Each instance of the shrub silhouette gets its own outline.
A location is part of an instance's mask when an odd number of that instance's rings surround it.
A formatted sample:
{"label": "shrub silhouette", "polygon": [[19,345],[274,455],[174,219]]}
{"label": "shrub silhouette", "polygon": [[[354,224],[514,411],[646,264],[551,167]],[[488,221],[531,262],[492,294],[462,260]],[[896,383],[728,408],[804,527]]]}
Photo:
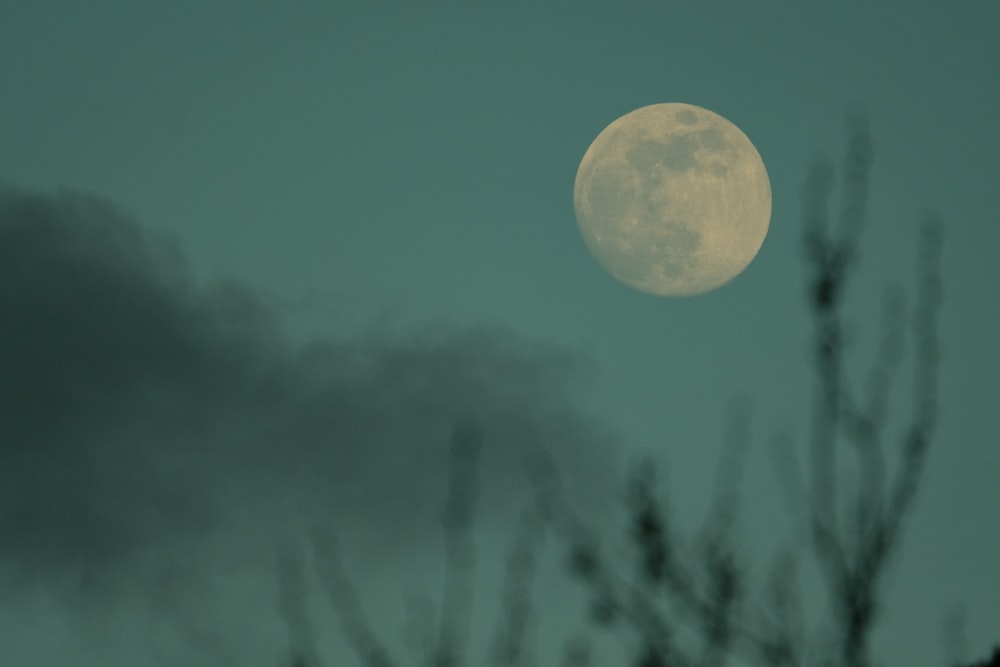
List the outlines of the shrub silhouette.
{"label": "shrub silhouette", "polygon": [[[763,618],[753,619],[742,609],[749,578],[730,536],[736,512],[735,485],[725,483],[692,551],[698,556],[686,562],[663,507],[655,498],[655,469],[645,462],[631,479],[633,536],[638,574],[629,579],[611,571],[594,545],[575,537],[579,523],[567,509],[559,521],[564,535],[573,543],[571,562],[574,573],[592,591],[602,624],[619,617],[638,635],[642,648],[634,665],[723,665],[731,655],[772,667],[803,665],[808,661],[841,667],[870,667],[870,639],[883,604],[883,578],[901,544],[906,519],[912,508],[935,427],[938,355],[936,324],[940,297],[940,225],[930,216],[922,230],[913,332],[916,342],[913,416],[900,435],[899,461],[891,479],[886,466],[890,392],[900,367],[905,308],[901,294],[891,291],[886,299],[881,346],[865,393],[858,392],[847,373],[844,304],[864,225],[872,147],[866,121],[857,117],[849,119],[840,215],[832,228],[827,211],[832,191],[834,169],[826,160],[814,164],[807,177],[804,195],[804,251],[811,274],[808,295],[815,330],[814,347],[815,380],[809,448],[809,474],[803,476],[788,438],[776,442],[776,463],[789,511],[807,536],[806,545],[820,569],[832,612],[833,643],[826,648],[806,645],[796,574],[797,553],[780,554],[772,570]],[[848,443],[857,458],[861,485],[853,495],[842,502],[836,463],[838,454]],[[699,650],[683,649],[670,630],[684,625],[701,639]],[[735,457],[722,468],[739,466]]]}
{"label": "shrub silhouette", "polygon": [[[426,632],[415,663],[436,667],[458,667],[468,663],[465,645],[472,608],[472,582],[476,564],[471,532],[477,495],[476,472],[482,437],[480,426],[473,418],[456,423],[451,436],[451,478],[443,518],[446,566],[440,624]],[[524,515],[519,536],[508,557],[502,605],[489,658],[492,664],[503,666],[521,665],[529,655],[525,648],[526,631],[532,614],[531,587],[538,560],[538,550],[545,526],[532,510]],[[316,573],[339,620],[344,636],[364,667],[393,667],[399,664],[373,630],[364,612],[360,597],[341,565],[336,535],[322,528],[316,528],[309,541],[315,555]],[[304,603],[303,553],[299,549],[287,544],[279,553],[279,612],[286,626],[291,646],[289,664],[293,667],[318,667],[321,663],[316,650],[313,630]]]}
{"label": "shrub silhouette", "polygon": [[[889,470],[890,394],[901,367],[907,308],[901,292],[889,292],[884,306],[882,339],[864,391],[859,391],[847,372],[844,304],[858,260],[858,247],[865,224],[872,146],[866,120],[849,118],[840,212],[833,226],[828,216],[835,172],[828,160],[812,165],[804,187],[804,253],[810,274],[807,295],[814,326],[814,381],[807,472],[803,472],[789,438],[776,438],[774,463],[789,512],[804,536],[804,550],[818,564],[830,609],[831,642],[818,646],[805,626],[797,572],[800,550],[779,553],[767,578],[760,614],[749,614],[750,577],[732,533],[739,507],[738,482],[748,433],[749,408],[735,406],[720,467],[720,483],[709,516],[691,541],[682,540],[670,520],[669,507],[658,494],[657,468],[649,460],[638,464],[628,482],[629,533],[635,559],[627,572],[613,566],[561,490],[557,466],[543,454],[526,467],[535,487],[535,512],[525,515],[519,537],[509,557],[500,617],[488,661],[510,667],[534,660],[526,645],[526,630],[534,614],[531,592],[541,542],[549,530],[566,545],[568,570],[590,595],[590,622],[608,630],[627,628],[639,641],[631,663],[637,667],[721,666],[733,659],[774,667],[817,664],[841,667],[871,667],[870,642],[885,603],[884,577],[899,550],[935,430],[938,357],[937,319],[940,301],[940,224],[930,215],[922,228],[915,301],[911,320],[914,349],[913,414],[897,436],[899,449],[893,473]],[[470,532],[476,497],[476,462],[483,434],[471,419],[457,424],[452,434],[452,473],[444,517],[446,573],[439,627],[428,629],[415,663],[435,667],[459,667],[469,662],[466,643],[473,599],[472,582],[476,561]],[[390,667],[398,664],[372,630],[355,589],[341,568],[335,536],[319,530],[311,538],[319,576],[349,644],[364,667]],[[295,667],[319,666],[311,627],[301,605],[299,559],[286,555],[280,559],[281,614],[288,627]],[[846,498],[836,472],[837,455],[849,445],[857,460],[860,486]],[[579,641],[566,646],[564,665],[589,665],[589,644]]]}

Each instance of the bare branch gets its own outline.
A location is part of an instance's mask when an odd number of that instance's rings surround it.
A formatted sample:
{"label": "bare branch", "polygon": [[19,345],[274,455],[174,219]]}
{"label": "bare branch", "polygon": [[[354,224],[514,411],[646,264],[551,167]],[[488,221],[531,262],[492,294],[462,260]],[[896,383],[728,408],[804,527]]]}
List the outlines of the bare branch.
{"label": "bare branch", "polygon": [[357,592],[344,572],[340,559],[336,539],[331,532],[318,527],[313,530],[312,542],[317,573],[324,586],[328,598],[335,610],[346,638],[364,667],[394,667],[395,662],[375,635],[365,614]]}
{"label": "bare branch", "polygon": [[533,603],[531,597],[531,588],[535,578],[538,562],[546,533],[543,521],[533,512],[528,512],[521,518],[519,538],[508,558],[501,612],[498,620],[493,652],[495,665],[506,667],[512,667],[522,664],[531,657],[524,646],[533,620]]}
{"label": "bare branch", "polygon": [[293,667],[318,667],[320,663],[316,647],[316,634],[307,608],[304,575],[303,553],[297,544],[285,543],[279,548],[277,558],[278,588],[278,607],[288,635]]}
{"label": "bare branch", "polygon": [[475,552],[470,533],[477,495],[476,479],[481,442],[480,426],[475,421],[467,419],[457,423],[453,431],[451,448],[452,478],[443,518],[446,543],[446,563],[444,595],[438,639],[435,651],[435,667],[457,667],[463,661],[464,643],[467,638],[472,602],[472,584],[475,568]]}

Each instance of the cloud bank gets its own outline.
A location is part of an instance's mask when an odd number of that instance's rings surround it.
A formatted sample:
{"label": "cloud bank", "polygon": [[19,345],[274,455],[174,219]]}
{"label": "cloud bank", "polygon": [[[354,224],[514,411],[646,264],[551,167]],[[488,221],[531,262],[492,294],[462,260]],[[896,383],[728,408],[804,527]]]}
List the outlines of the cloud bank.
{"label": "cloud bank", "polygon": [[208,546],[246,538],[265,551],[287,534],[319,519],[389,557],[417,543],[439,544],[438,516],[446,488],[448,435],[457,420],[475,419],[482,431],[480,520],[488,525],[528,502],[521,457],[544,445],[562,466],[565,477],[596,505],[612,491],[615,440],[574,406],[583,362],[565,351],[527,342],[501,330],[435,330],[352,339],[333,336],[294,344],[284,335],[280,318],[251,290],[231,280],[202,285],[194,280],[176,243],[142,228],[102,198],[74,192],[41,194],[3,187],[0,196],[0,573],[7,590],[44,591],[90,598],[162,582],[165,573],[199,569],[191,563],[211,562]]}

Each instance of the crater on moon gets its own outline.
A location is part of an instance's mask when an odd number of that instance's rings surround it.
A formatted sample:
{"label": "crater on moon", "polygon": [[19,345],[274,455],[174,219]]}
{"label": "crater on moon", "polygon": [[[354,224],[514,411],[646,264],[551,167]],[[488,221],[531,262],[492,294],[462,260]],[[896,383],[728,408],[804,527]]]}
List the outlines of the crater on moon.
{"label": "crater on moon", "polygon": [[693,105],[673,103],[642,107],[614,121],[591,144],[579,165],[574,190],[574,207],[583,239],[598,262],[618,280],[640,291],[663,296],[686,296],[705,292],[729,282],[751,262],[761,247],[770,222],[771,196],[767,172],[755,147],[737,127],[716,113]]}

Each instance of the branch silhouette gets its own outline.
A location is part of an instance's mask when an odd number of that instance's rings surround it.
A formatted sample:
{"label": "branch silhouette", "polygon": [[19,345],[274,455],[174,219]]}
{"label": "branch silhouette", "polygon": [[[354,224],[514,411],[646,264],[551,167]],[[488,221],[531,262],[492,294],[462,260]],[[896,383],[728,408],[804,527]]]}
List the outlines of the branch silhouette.
{"label": "branch silhouette", "polygon": [[[781,433],[773,438],[773,465],[788,511],[804,547],[779,550],[764,578],[761,596],[752,596],[750,571],[735,536],[740,504],[740,479],[750,438],[751,407],[747,401],[732,404],[713,503],[697,532],[684,536],[673,522],[656,466],[647,458],[636,465],[627,483],[628,535],[634,562],[622,569],[611,562],[597,536],[566,499],[557,467],[544,449],[525,462],[534,491],[533,508],[522,517],[517,538],[508,558],[494,638],[485,660],[504,667],[536,665],[530,642],[537,620],[531,590],[549,532],[566,548],[566,569],[588,591],[590,624],[614,635],[627,632],[634,641],[631,664],[641,667],[722,667],[734,660],[769,667],[872,667],[871,640],[886,602],[885,577],[902,545],[907,520],[913,508],[936,427],[939,351],[937,328],[941,298],[941,235],[939,219],[928,215],[921,229],[915,295],[911,309],[901,288],[886,290],[876,357],[862,385],[848,373],[849,327],[844,311],[865,227],[873,148],[867,121],[858,115],[848,118],[839,213],[830,215],[836,171],[829,160],[817,161],[808,171],[803,192],[803,249],[808,271],[807,296],[813,323],[813,398],[804,469],[791,438]],[[445,581],[437,627],[429,600],[413,601],[414,617],[422,622],[418,663],[433,667],[459,667],[471,663],[467,643],[473,609],[476,556],[472,532],[477,495],[476,473],[483,435],[475,420],[460,420],[451,435],[451,479],[442,522],[445,540]],[[339,619],[345,637],[364,667],[399,666],[367,621],[358,594],[340,565],[336,538],[318,529],[311,540],[316,572]],[[292,550],[279,559],[280,609],[289,631],[295,667],[318,667],[313,631],[303,610],[301,561]],[[829,605],[832,642],[819,642],[807,624],[798,572],[804,555],[816,562]],[[890,414],[891,398],[904,363],[905,341],[911,339],[913,374],[911,413],[900,430]],[[590,665],[590,642],[585,638],[567,643],[562,659],[565,666]],[[840,459],[848,452],[856,461],[858,487],[849,487],[837,474]],[[1000,649],[990,661],[968,667],[997,664]]]}
{"label": "branch silhouette", "polygon": [[[456,421],[451,436],[451,471],[449,488],[442,517],[445,540],[445,578],[438,626],[425,623],[417,629],[416,643],[420,645],[415,663],[395,659],[366,615],[360,595],[342,565],[337,537],[330,530],[318,526],[311,532],[310,542],[316,574],[340,623],[342,633],[363,667],[394,667],[407,664],[422,664],[428,667],[459,667],[470,663],[466,645],[474,605],[473,582],[476,566],[476,553],[472,536],[477,496],[478,459],[483,437],[480,426],[474,418]],[[522,516],[519,534],[508,557],[502,601],[489,660],[501,667],[526,667],[533,664],[533,654],[527,646],[533,623],[534,608],[531,589],[546,531],[546,525],[533,510]],[[304,605],[302,553],[287,545],[278,553],[279,593],[279,612],[288,631],[292,667],[319,667],[322,663],[315,646],[314,633]],[[565,665],[587,665],[587,645],[577,642],[566,653]],[[413,600],[411,606],[416,621],[426,621],[435,615],[428,600]]]}
{"label": "branch silhouette", "polygon": [[[829,210],[836,172],[828,159],[814,163],[807,176],[803,195],[804,253],[809,271],[808,300],[814,323],[814,396],[808,452],[808,476],[803,475],[792,443],[788,437],[775,437],[775,467],[790,512],[820,570],[832,609],[833,648],[810,645],[799,594],[797,551],[779,552],[753,617],[748,609],[749,574],[731,537],[737,509],[738,448],[729,443],[730,462],[720,467],[729,477],[718,487],[714,508],[691,545],[671,527],[665,504],[654,497],[655,470],[649,461],[640,464],[631,483],[632,538],[637,560],[637,576],[630,578],[615,573],[585,529],[564,505],[552,523],[570,546],[570,570],[593,595],[595,621],[604,626],[623,620],[640,640],[635,665],[724,665],[731,657],[771,667],[816,663],[844,667],[871,667],[870,641],[883,605],[885,575],[901,545],[906,520],[912,510],[936,424],[939,346],[936,328],[941,298],[940,257],[941,242],[940,221],[929,215],[921,230],[915,303],[911,321],[914,373],[912,414],[897,437],[899,447],[894,475],[888,472],[886,441],[890,440],[890,396],[903,361],[906,303],[899,289],[887,291],[879,350],[863,396],[856,391],[847,369],[848,339],[844,311],[849,284],[858,265],[859,245],[865,225],[873,147],[866,119],[849,117],[840,210],[833,227]],[[857,458],[859,488],[842,500],[845,485],[837,476],[839,457],[845,447]],[[536,465],[536,486],[551,496],[559,484],[552,465]],[[747,438],[747,415],[732,418],[731,434]],[[682,628],[699,640],[686,648],[677,638]]]}

